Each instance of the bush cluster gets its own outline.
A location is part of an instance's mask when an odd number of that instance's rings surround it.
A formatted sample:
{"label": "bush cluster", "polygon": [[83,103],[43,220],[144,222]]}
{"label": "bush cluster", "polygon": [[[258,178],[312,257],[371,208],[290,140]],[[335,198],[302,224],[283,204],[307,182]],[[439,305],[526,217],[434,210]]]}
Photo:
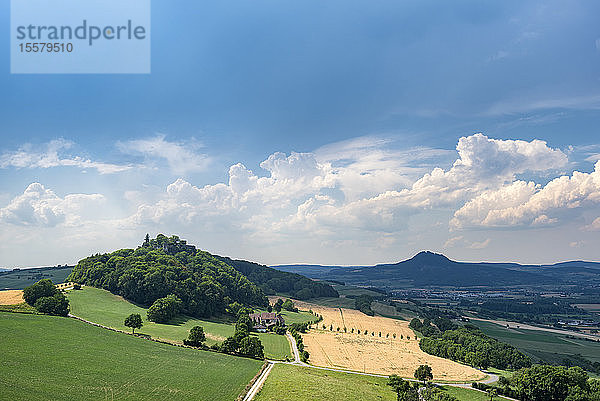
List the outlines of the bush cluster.
{"label": "bush cluster", "polygon": [[36,308],[39,312],[52,315],[61,316],[67,316],[69,312],[69,302],[63,294],[57,289],[50,279],[43,279],[27,287],[23,291],[23,296],[26,303]]}

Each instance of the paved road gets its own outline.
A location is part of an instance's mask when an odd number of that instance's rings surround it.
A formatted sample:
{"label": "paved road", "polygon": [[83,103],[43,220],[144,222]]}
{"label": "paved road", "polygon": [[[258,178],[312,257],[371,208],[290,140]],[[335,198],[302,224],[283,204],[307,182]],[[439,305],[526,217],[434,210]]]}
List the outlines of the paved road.
{"label": "paved road", "polygon": [[293,364],[304,366],[311,366],[301,361],[300,358],[299,353],[295,339],[290,333],[286,332],[286,335],[291,346],[293,351],[294,359]]}
{"label": "paved road", "polygon": [[252,400],[259,391],[268,376],[274,365],[274,362],[269,361],[267,366],[248,392],[242,401],[248,401]]}

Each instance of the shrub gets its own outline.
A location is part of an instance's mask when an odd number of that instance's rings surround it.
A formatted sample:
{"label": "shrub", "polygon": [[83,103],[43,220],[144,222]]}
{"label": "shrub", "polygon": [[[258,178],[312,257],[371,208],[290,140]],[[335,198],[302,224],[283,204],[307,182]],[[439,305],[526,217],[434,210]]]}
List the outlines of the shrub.
{"label": "shrub", "polygon": [[39,312],[59,316],[67,316],[69,312],[69,302],[66,298],[62,293],[59,292],[54,295],[49,297],[41,297],[36,301],[34,306]]}
{"label": "shrub", "polygon": [[157,299],[151,306],[148,310],[147,314],[148,320],[159,323],[166,323],[179,313],[182,305],[181,300],[175,295],[171,294],[166,297]]}
{"label": "shrub", "polygon": [[54,285],[50,279],[43,279],[23,289],[23,296],[26,303],[32,306],[34,306],[37,300],[43,297],[52,297],[59,292]]}

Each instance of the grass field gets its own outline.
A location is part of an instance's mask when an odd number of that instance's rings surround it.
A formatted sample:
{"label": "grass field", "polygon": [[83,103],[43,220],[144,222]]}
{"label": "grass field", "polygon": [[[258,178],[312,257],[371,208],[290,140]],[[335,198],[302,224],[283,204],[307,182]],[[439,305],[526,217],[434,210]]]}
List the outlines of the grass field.
{"label": "grass field", "polygon": [[255,399],[257,401],[306,401],[313,400],[317,401],[328,400],[344,401],[373,400],[396,401],[396,395],[386,384],[387,379],[377,377],[363,376],[281,364],[277,364],[273,368],[268,378]]}
{"label": "grass field", "polygon": [[585,358],[594,361],[600,361],[600,343],[579,339],[568,338],[561,334],[542,331],[520,329],[512,328],[508,329],[495,323],[472,320],[471,323],[481,328],[484,333],[501,341],[511,344],[534,358],[561,363],[564,355],[582,354]]}
{"label": "grass field", "polygon": [[[486,393],[478,391],[465,388],[446,386],[440,388],[450,395],[462,401],[489,401],[489,397]],[[494,397],[495,400],[506,400],[506,398],[499,396]]]}
{"label": "grass field", "polygon": [[[175,318],[168,324],[158,324],[147,320],[147,309],[131,303],[105,290],[85,286],[82,290],[72,290],[67,293],[70,303],[71,313],[86,320],[107,326],[123,330],[130,330],[124,326],[124,318],[133,313],[139,313],[142,317],[144,326],[137,332],[157,338],[181,343],[187,336],[192,327],[198,325],[204,328],[207,338],[206,344],[211,345],[217,343],[234,334],[234,326],[229,322],[222,320],[204,320],[183,316]],[[287,357],[291,359],[291,352],[289,344],[285,336],[280,336],[270,333],[257,333],[265,349],[266,358],[283,360]]]}
{"label": "grass field", "polygon": [[305,348],[310,354],[309,363],[318,366],[340,368],[362,372],[382,374],[395,374],[412,379],[415,369],[422,364],[427,364],[432,367],[434,379],[444,381],[473,381],[482,379],[486,376],[476,369],[424,353],[419,347],[419,343],[414,333],[408,326],[408,322],[379,316],[371,317],[353,309],[331,308],[298,302],[299,307],[305,308],[309,307],[315,312],[323,316],[323,321],[314,326],[308,333],[302,335]]}
{"label": "grass field", "polygon": [[0,350],[0,400],[63,400],[67,401],[92,400],[234,400],[260,368],[262,362],[215,353],[165,345],[92,326],[73,319],[38,315],[0,313],[0,336],[2,343]]}
{"label": "grass field", "polygon": [[0,289],[22,289],[42,279],[49,278],[56,284],[64,282],[66,278],[72,271],[73,267],[71,266],[62,268],[50,267],[30,269],[24,269],[16,271],[0,272]]}
{"label": "grass field", "polygon": [[[273,368],[265,383],[255,399],[257,401],[318,401],[327,400],[346,401],[369,400],[396,401],[396,395],[387,384],[387,378],[367,376],[315,369],[291,365],[277,364]],[[441,389],[462,401],[486,401],[490,399],[483,393],[468,389],[445,386]]]}

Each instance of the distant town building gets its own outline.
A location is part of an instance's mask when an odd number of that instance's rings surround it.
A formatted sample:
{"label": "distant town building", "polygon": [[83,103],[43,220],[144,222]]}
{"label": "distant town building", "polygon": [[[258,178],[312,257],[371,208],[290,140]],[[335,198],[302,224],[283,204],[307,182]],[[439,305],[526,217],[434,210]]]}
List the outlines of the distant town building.
{"label": "distant town building", "polygon": [[257,313],[249,314],[249,318],[252,320],[254,330],[261,332],[266,332],[270,328],[278,324],[281,326],[285,326],[285,322],[281,314],[275,313],[261,312],[263,313]]}

